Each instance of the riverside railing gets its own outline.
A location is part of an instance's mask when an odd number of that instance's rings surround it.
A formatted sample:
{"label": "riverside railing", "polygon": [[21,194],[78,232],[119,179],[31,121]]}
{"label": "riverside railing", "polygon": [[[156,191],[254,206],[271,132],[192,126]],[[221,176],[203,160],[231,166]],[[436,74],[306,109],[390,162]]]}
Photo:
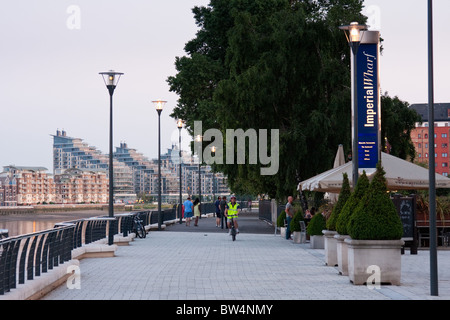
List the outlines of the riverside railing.
{"label": "riverside railing", "polygon": [[73,244],[75,225],[68,223],[49,230],[29,234],[25,235],[12,237],[0,240],[0,296],[17,287],[17,284],[24,284],[25,280],[32,280],[36,277],[71,259],[71,252]]}
{"label": "riverside railing", "polygon": [[[22,284],[35,278],[72,259],[72,250],[106,238],[110,229],[115,235],[121,233],[125,238],[133,229],[133,216],[138,214],[144,225],[154,224],[158,222],[158,211],[144,210],[130,213],[118,214],[113,217],[104,216],[68,221],[55,224],[53,229],[17,236],[0,239],[0,296],[16,288],[18,284]],[[162,210],[161,217],[163,222],[177,219],[176,205],[174,208]],[[205,210],[213,212],[213,204],[206,204]],[[3,230],[3,234],[7,234],[7,230]]]}

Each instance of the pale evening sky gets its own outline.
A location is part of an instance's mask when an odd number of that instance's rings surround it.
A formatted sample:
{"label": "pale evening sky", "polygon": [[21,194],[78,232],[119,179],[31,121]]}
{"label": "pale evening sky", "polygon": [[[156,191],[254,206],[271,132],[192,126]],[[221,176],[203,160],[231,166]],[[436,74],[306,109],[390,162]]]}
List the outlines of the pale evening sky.
{"label": "pale evening sky", "polygon": [[[21,0],[4,2],[0,14],[0,163],[0,167],[8,165],[43,166],[52,171],[52,134],[63,128],[69,136],[81,138],[90,145],[95,146],[104,153],[108,153],[109,137],[109,96],[99,72],[113,69],[124,73],[114,95],[114,147],[122,141],[150,158],[157,158],[157,114],[151,101],[159,98],[169,101],[161,115],[162,131],[162,149],[169,148],[173,140],[179,141],[175,120],[168,116],[179,98],[168,90],[167,77],[175,74],[174,62],[176,56],[182,56],[185,43],[194,37],[197,30],[191,9],[196,5],[207,5],[209,0],[133,1],[105,0],[88,1],[84,0]],[[366,0],[370,24],[379,29],[384,40],[384,53],[380,60],[380,81],[382,90],[410,103],[426,103],[428,98],[427,80],[427,0]],[[450,95],[447,80],[450,69],[448,59],[450,26],[447,22],[450,5],[449,0],[434,0],[435,102],[450,102]]]}

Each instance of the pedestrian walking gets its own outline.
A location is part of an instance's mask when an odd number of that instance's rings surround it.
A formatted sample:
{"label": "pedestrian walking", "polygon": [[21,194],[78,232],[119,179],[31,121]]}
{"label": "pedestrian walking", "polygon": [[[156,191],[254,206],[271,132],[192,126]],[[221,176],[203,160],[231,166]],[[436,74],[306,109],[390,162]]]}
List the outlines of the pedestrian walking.
{"label": "pedestrian walking", "polygon": [[221,201],[220,204],[221,223],[221,228],[223,229],[225,225],[226,230],[227,229],[228,229],[226,222],[225,211],[227,207],[227,200],[225,196],[223,196]]}
{"label": "pedestrian walking", "polygon": [[290,223],[292,220],[294,216],[295,212],[295,210],[293,206],[293,198],[294,197],[290,196],[288,197],[288,201],[285,207],[286,217],[286,224],[287,222],[286,231],[286,238],[287,240],[291,239]]}
{"label": "pedestrian walking", "polygon": [[194,218],[195,216],[194,226],[198,226],[198,221],[201,213],[200,208],[200,202],[199,198],[196,198],[193,204],[194,210]]}
{"label": "pedestrian walking", "polygon": [[216,220],[216,227],[220,227],[221,217],[221,212],[220,207],[221,197],[219,196],[215,202],[215,206]]}
{"label": "pedestrian walking", "polygon": [[184,214],[186,225],[186,226],[190,226],[190,222],[192,217],[193,217],[193,204],[189,195],[187,199],[183,204],[184,208]]}

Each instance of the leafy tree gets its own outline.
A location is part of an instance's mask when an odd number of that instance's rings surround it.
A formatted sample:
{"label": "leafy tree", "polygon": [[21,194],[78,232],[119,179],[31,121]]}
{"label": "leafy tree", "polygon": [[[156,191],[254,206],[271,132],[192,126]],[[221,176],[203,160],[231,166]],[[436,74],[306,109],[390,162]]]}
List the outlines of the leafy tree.
{"label": "leafy tree", "polygon": [[214,169],[225,174],[232,190],[238,193],[267,194],[272,198],[282,199],[296,191],[298,179],[303,180],[329,169],[335,155],[337,145],[342,144],[349,151],[351,144],[351,133],[350,50],[345,37],[338,26],[354,21],[363,23],[367,20],[361,13],[363,6],[363,0],[211,0],[208,6],[193,8],[194,17],[199,30],[195,38],[185,45],[186,56],[176,58],[175,65],[177,74],[168,78],[169,89],[178,94],[179,99],[171,117],[184,119],[188,130],[192,135],[195,121],[202,121],[203,131],[212,128],[220,129],[225,140],[227,129],[279,129],[279,169],[277,175],[260,175],[261,164],[249,164],[246,153],[247,164],[228,164],[232,159],[224,159],[224,164],[215,164]]}
{"label": "leafy tree", "polygon": [[409,108],[409,103],[402,101],[396,96],[392,98],[386,93],[381,96],[381,119],[382,123],[381,130],[381,136],[386,139],[382,139],[382,150],[385,150],[389,148],[389,153],[403,159],[410,159],[413,163],[415,156],[415,148],[410,136],[411,130],[415,128],[415,122],[421,122],[421,116],[414,110]]}

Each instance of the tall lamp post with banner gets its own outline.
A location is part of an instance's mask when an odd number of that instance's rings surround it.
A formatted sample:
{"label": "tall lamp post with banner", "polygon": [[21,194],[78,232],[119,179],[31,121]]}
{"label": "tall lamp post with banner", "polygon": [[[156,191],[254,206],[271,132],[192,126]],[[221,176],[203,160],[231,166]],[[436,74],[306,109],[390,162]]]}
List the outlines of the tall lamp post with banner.
{"label": "tall lamp post with banner", "polygon": [[351,89],[352,93],[352,122],[353,126],[352,143],[352,178],[353,186],[356,186],[357,181],[358,177],[358,129],[357,94],[356,84],[357,78],[357,55],[361,40],[361,31],[366,29],[366,25],[361,25],[356,22],[352,22],[350,25],[340,26],[339,28],[344,31],[351,49],[352,57],[351,63],[352,73],[352,85]]}
{"label": "tall lamp post with banner", "polygon": [[377,164],[381,159],[381,119],[380,98],[379,75],[379,31],[368,31],[366,26],[354,22],[349,25],[340,27],[341,29],[345,30],[353,56],[352,63],[352,103],[353,125],[352,161],[353,169],[352,180],[355,188],[358,178],[358,170],[363,169],[369,174],[375,171]]}

